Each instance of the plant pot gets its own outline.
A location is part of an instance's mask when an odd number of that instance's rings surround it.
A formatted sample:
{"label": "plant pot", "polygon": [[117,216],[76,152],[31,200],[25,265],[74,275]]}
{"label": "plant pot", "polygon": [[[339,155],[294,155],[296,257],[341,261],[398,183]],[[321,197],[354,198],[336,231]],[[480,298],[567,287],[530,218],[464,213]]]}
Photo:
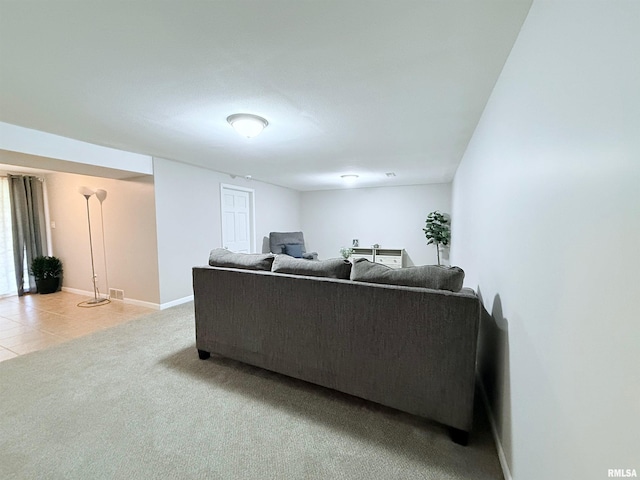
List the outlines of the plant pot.
{"label": "plant pot", "polygon": [[39,294],[49,294],[58,291],[60,284],[60,277],[54,277],[52,278],[47,278],[36,280],[37,289]]}

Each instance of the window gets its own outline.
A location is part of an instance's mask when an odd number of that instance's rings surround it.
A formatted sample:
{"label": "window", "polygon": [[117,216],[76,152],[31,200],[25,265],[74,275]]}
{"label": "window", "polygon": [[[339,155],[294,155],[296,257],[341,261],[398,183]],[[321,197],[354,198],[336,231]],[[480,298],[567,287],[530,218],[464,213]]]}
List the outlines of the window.
{"label": "window", "polygon": [[0,296],[12,294],[16,294],[17,290],[16,284],[11,221],[11,210],[8,179],[5,177],[0,177]]}

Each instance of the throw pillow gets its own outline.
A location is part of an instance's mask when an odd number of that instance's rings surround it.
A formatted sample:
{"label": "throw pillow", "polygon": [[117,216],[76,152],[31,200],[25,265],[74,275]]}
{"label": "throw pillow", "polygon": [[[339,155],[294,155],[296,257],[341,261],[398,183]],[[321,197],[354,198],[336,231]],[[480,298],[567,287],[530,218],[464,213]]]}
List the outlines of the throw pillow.
{"label": "throw pillow", "polygon": [[210,251],[209,264],[211,266],[226,267],[253,270],[271,270],[274,256],[271,254],[255,254],[235,253],[222,248],[218,248]]}
{"label": "throw pillow", "polygon": [[341,279],[349,279],[351,270],[351,264],[348,260],[337,258],[317,261],[294,258],[290,256],[281,254],[276,256],[273,262],[272,272],[322,277],[336,278]]}
{"label": "throw pillow", "polygon": [[303,250],[302,245],[298,244],[285,244],[284,249],[284,253],[292,257],[298,258],[302,258],[303,254]]}
{"label": "throw pillow", "polygon": [[364,259],[356,259],[351,270],[351,280],[365,282],[420,287],[458,292],[462,289],[464,277],[464,271],[458,267],[448,267],[432,265],[418,266],[394,269],[385,265],[374,263]]}

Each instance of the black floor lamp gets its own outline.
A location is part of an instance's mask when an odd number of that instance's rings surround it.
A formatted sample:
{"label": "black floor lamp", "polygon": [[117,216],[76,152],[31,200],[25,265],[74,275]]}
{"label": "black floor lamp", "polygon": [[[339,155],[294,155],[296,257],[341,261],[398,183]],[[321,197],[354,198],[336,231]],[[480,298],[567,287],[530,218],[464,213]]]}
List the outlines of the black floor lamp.
{"label": "black floor lamp", "polygon": [[97,192],[87,187],[80,187],[79,192],[86,198],[88,227],[91,258],[92,276],[94,295],[93,299],[80,303],[79,306],[100,306],[109,303],[108,298],[99,298],[95,272],[92,239],[90,215],[89,202],[89,198]]}

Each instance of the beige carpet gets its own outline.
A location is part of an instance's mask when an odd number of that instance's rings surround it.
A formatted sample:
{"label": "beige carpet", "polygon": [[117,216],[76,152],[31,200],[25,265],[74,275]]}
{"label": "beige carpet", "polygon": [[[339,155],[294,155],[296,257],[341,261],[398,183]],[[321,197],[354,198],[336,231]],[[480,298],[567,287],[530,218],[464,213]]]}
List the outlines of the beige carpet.
{"label": "beige carpet", "polygon": [[193,304],[189,303],[57,346],[0,363],[0,479],[406,479],[502,479],[502,475],[486,418],[480,404],[476,402],[476,426],[467,448],[451,443],[446,427],[349,396],[221,358],[199,361],[194,342]]}

